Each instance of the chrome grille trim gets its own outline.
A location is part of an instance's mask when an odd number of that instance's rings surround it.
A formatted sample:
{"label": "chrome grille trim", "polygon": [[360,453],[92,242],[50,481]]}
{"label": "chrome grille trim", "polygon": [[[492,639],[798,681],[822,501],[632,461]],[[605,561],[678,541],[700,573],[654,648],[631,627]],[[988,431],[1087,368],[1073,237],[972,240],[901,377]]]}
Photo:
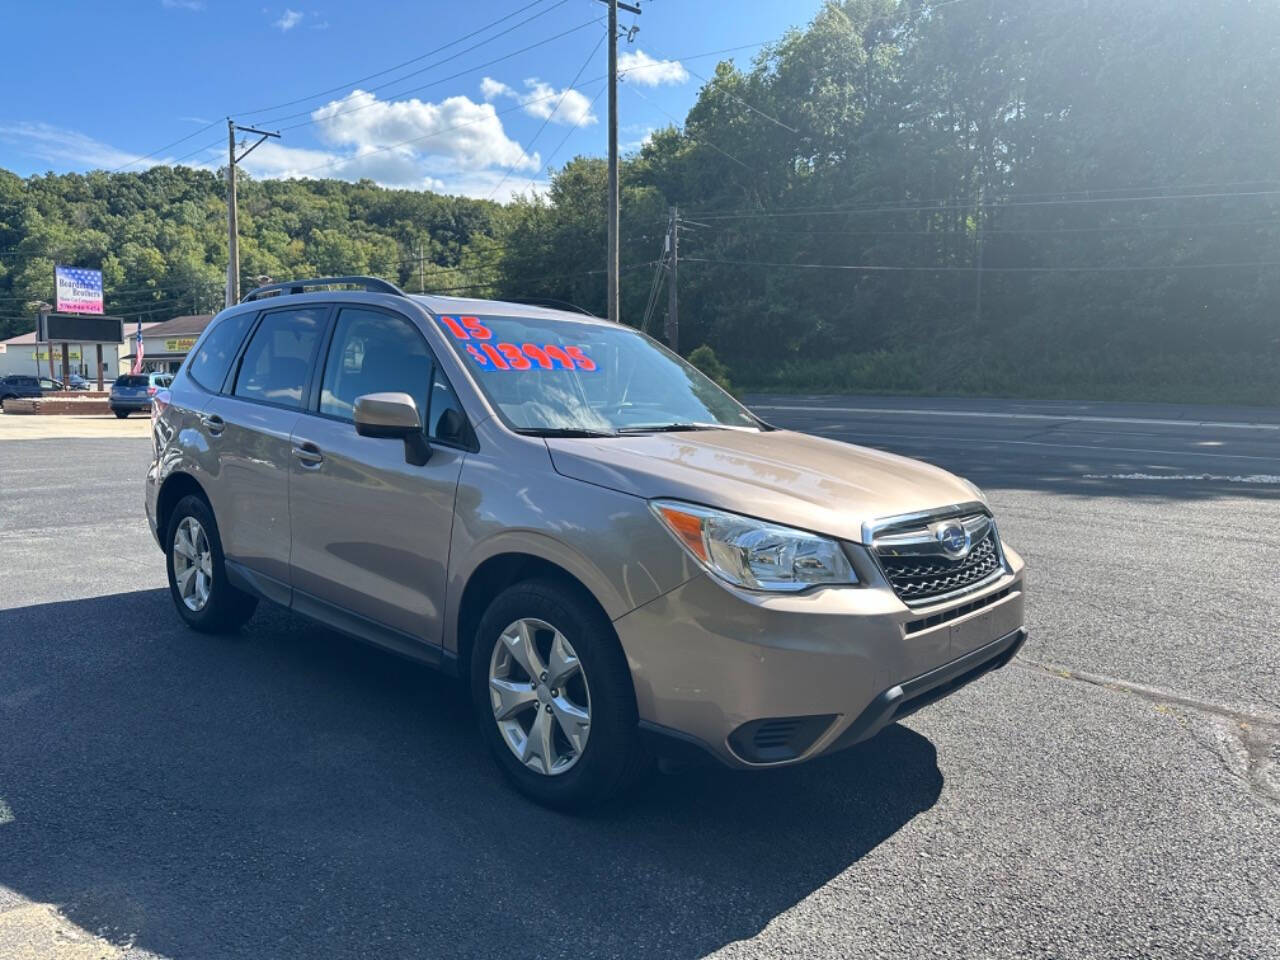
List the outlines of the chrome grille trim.
{"label": "chrome grille trim", "polygon": [[[881,519],[863,526],[864,542],[886,581],[905,604],[913,608],[931,606],[966,596],[994,582],[1008,571],[995,522],[986,506],[978,502],[968,502],[923,512]],[[958,558],[944,550],[936,535],[939,525],[960,523],[965,531],[969,549]]]}

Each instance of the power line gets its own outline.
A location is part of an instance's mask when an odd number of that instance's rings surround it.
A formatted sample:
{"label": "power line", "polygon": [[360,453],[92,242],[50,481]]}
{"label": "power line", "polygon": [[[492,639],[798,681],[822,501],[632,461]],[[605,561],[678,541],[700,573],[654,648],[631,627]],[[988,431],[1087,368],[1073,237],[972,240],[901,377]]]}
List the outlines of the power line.
{"label": "power line", "polygon": [[1233,198],[1254,198],[1280,195],[1280,190],[1151,195],[1119,197],[1024,201],[983,201],[976,203],[917,203],[913,205],[893,205],[877,207],[836,207],[766,211],[748,211],[693,214],[703,220],[723,220],[786,217],[877,214],[892,213],[969,211],[979,208],[999,210],[1028,207],[1091,205],[1110,203]]}
{"label": "power line", "polygon": [[[599,22],[599,18],[593,18],[553,35],[502,55],[421,85],[387,94],[385,102],[413,93],[417,93],[469,74],[474,73],[560,39]],[[281,128],[288,130],[321,122],[314,118],[315,109],[309,109],[275,118],[263,123],[273,125],[283,121],[303,117],[313,118]],[[384,84],[376,85],[364,92],[371,94],[385,87],[433,68],[434,64]],[[324,121],[362,111],[375,105],[371,103],[326,115]],[[458,53],[464,53],[490,42],[486,40]]]}
{"label": "power line", "polygon": [[[341,157],[297,171],[297,175],[304,175],[318,170],[331,168],[355,159],[363,159],[371,155],[421,142],[480,123],[489,121],[490,117],[486,116],[475,120],[465,121],[447,128],[395,143],[373,148],[356,157]],[[522,109],[531,104],[553,99],[558,94],[550,94],[542,97],[529,99],[506,109],[495,111],[495,115],[500,116]],[[695,59],[719,55],[723,53],[762,45],[760,42],[731,48],[725,48],[687,56],[684,60]],[[608,78],[606,74],[580,82],[577,87],[585,87]],[[634,68],[628,72],[662,66],[658,63]],[[294,129],[286,126],[283,130]]]}
{"label": "power line", "polygon": [[[799,130],[787,124],[762,110],[721,86],[717,89],[749,110],[792,134],[799,134]],[[681,62],[682,66],[705,84],[713,85],[713,81],[709,80],[696,71]],[[655,48],[654,53],[661,59],[667,60]]]}
{"label": "power line", "polygon": [[709,147],[745,169],[752,170],[748,165],[727,151],[706,139],[688,132],[687,125],[682,123],[660,105],[643,94],[633,86],[629,88],[631,92],[654,107],[671,120],[681,135]]}
{"label": "power line", "polygon": [[[571,135],[576,131],[577,127],[570,127],[552,152],[544,160],[546,168],[550,168],[552,160],[556,157],[566,144]],[[605,86],[601,86],[589,103],[588,106],[588,112],[593,107],[607,88]],[[537,183],[537,176],[531,178],[527,186],[528,189],[532,189]]]}
{"label": "power line", "polygon": [[[1001,235],[1039,235],[1174,230],[1192,230],[1280,224],[1280,218],[1272,217],[1233,221],[1195,222],[1176,224],[1114,224],[1085,227],[1038,227],[991,229],[984,227],[982,232],[988,236]],[[946,235],[945,230],[930,230],[788,230],[766,225],[753,227],[753,234],[761,232],[771,235],[794,236],[866,237],[923,236],[941,237]],[[734,229],[728,225],[716,229]]]}
{"label": "power line", "polygon": [[[567,274],[549,275],[534,277],[519,277],[500,280],[505,284],[536,282],[548,280],[566,279],[607,274],[607,269],[596,269]],[[438,289],[434,292],[441,293],[491,286],[497,281],[488,281],[479,283]],[[644,261],[619,268],[621,273],[625,273],[653,266],[656,261]]]}
{"label": "power line", "polygon": [[177,145],[193,138],[203,133],[219,123],[219,120],[214,120],[192,133],[178,139],[149,153],[128,162],[110,171],[112,173],[117,173],[122,171],[127,167],[155,156]]}
{"label": "power line", "polygon": [[[547,1],[545,0],[535,0],[511,12],[443,45],[434,48],[419,55],[392,66],[311,94],[258,109],[239,111],[232,115],[254,116],[302,103],[308,100],[317,99],[400,69],[444,51],[520,14]],[[540,13],[489,38],[484,42],[490,42],[563,5],[568,0],[561,0]]]}
{"label": "power line", "polygon": [[1051,266],[1041,267],[1023,266],[1003,267],[888,265],[862,265],[774,262],[686,257],[683,261],[723,265],[865,272],[992,273],[1128,272],[1143,271],[1163,272],[1180,270],[1270,267],[1280,266],[1280,261],[1259,261],[1214,263],[1122,266],[1118,265],[1090,266]]}
{"label": "power line", "polygon": [[569,84],[560,94],[555,104],[543,119],[542,123],[527,144],[522,148],[520,158],[504,174],[502,178],[490,193],[488,199],[492,199],[511,174],[529,155],[529,151],[560,109],[568,95],[573,91],[581,76],[604,42],[605,36],[602,35],[590,52]]}

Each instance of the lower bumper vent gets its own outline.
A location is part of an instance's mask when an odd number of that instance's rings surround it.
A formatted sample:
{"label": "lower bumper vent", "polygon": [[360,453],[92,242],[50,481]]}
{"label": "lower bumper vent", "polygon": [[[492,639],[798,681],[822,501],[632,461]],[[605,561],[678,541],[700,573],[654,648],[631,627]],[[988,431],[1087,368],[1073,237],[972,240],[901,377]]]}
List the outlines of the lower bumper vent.
{"label": "lower bumper vent", "polygon": [[803,754],[830,726],[836,715],[814,715],[810,716],[770,718],[751,721],[740,726],[729,736],[729,745],[740,758],[749,763],[773,763],[793,759]]}

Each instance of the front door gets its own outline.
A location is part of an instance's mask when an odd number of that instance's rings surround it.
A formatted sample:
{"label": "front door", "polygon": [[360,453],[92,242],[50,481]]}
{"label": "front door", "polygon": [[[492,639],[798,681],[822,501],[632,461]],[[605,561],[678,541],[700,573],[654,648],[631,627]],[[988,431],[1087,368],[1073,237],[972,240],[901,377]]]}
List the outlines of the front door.
{"label": "front door", "polygon": [[264,314],[235,367],[226,392],[211,399],[201,414],[200,429],[212,455],[208,460],[219,475],[208,486],[226,558],[287,586],[289,573],[290,529],[288,502],[293,428],[303,407],[328,310],[324,307],[278,309]]}
{"label": "front door", "polygon": [[[465,430],[456,396],[435,363],[424,337],[411,321],[399,314],[367,307],[343,307],[336,317],[320,382],[309,411],[296,423],[292,438],[291,494],[292,540],[291,570],[295,607],[313,612],[320,606],[359,616],[368,627],[434,645],[441,644],[446,574],[456,489],[464,455]],[[414,397],[432,453],[425,466],[406,463],[404,441],[358,436],[351,418],[356,398],[377,392],[402,392]]]}

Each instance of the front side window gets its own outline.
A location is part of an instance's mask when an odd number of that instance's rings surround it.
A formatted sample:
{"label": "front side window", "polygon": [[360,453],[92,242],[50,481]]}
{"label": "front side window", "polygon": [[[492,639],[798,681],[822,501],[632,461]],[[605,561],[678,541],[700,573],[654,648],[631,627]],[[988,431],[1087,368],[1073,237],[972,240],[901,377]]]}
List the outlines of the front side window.
{"label": "front side window", "polygon": [[445,338],[475,373],[480,387],[510,426],[522,432],[581,432],[611,434],[668,430],[730,428],[761,429],[763,425],[725,391],[690,364],[629,327],[563,318],[438,316]]}
{"label": "front side window", "polygon": [[406,393],[413,398],[429,438],[460,444],[465,433],[465,420],[456,396],[438,368],[422,334],[406,319],[378,311],[349,308],[340,311],[325,366],[320,398],[320,413],[348,420],[352,419],[355,401],[362,395],[384,392]]}
{"label": "front side window", "polygon": [[215,325],[188,364],[188,373],[199,385],[210,391],[220,390],[248,327],[255,316],[251,311],[224,318]]}
{"label": "front side window", "polygon": [[242,359],[233,392],[238,397],[292,407],[301,408],[312,357],[323,325],[325,309],[310,308],[275,311],[267,314],[254,333]]}

